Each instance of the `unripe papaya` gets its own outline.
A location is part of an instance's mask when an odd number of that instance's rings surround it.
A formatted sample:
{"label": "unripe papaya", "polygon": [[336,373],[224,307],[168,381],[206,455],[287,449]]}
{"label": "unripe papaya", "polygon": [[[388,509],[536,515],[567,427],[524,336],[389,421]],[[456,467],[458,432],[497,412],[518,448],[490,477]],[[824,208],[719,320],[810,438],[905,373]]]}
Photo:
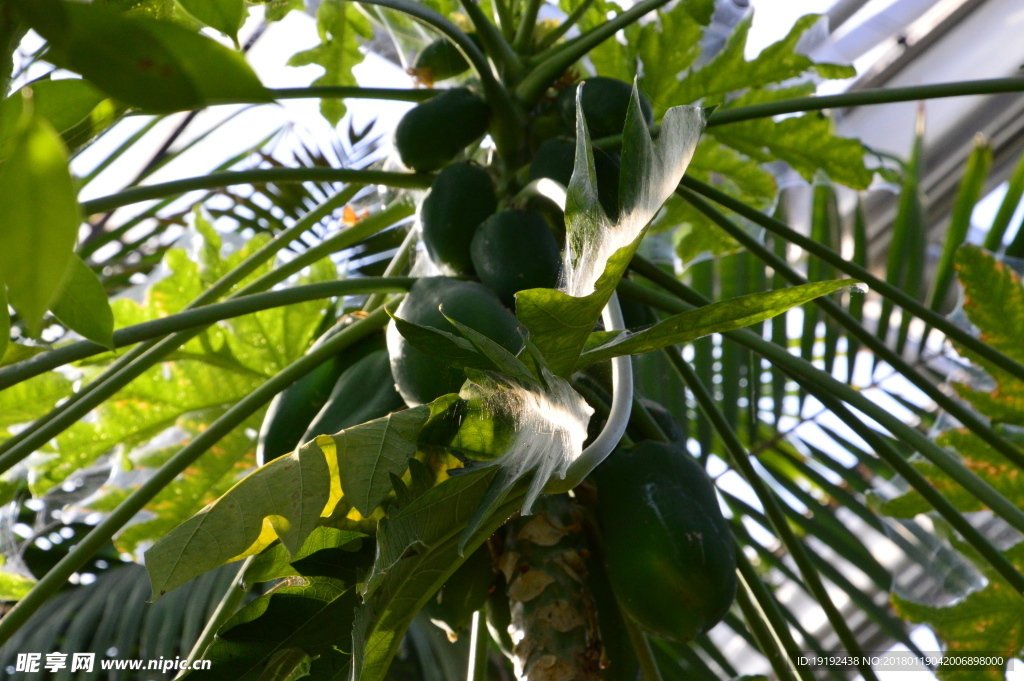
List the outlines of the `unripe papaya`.
{"label": "unripe papaya", "polygon": [[489,109],[485,101],[467,88],[453,88],[418,105],[406,113],[397,125],[395,133],[395,144],[403,164],[420,172],[437,170],[448,163],[467,146],[486,132],[489,118]]}
{"label": "unripe papaya", "polygon": [[469,64],[454,43],[445,38],[441,38],[428,44],[417,54],[412,69],[412,73],[423,82],[429,84],[459,75],[469,69]]}
{"label": "unripe papaya", "polygon": [[[574,141],[563,138],[555,138],[546,141],[540,146],[530,166],[530,181],[549,177],[567,188],[574,170],[576,145]],[[593,151],[599,201],[610,218],[616,219],[618,214],[618,193],[620,170],[618,158],[595,147]]]}
{"label": "unripe papaya", "polygon": [[335,384],[329,398],[310,424],[300,442],[307,442],[322,434],[335,434],[347,428],[379,418],[405,406],[403,400],[396,390],[391,376],[389,356],[384,347],[372,352],[345,369]]}
{"label": "unripe papaya", "polygon": [[429,255],[436,264],[447,267],[455,274],[471,274],[473,270],[470,251],[470,245],[477,227],[497,210],[497,198],[491,178],[483,168],[473,162],[457,162],[448,166],[438,174],[420,208],[423,241]]}
{"label": "unripe papaya", "polygon": [[732,533],[720,509],[712,484],[703,469],[686,451],[674,445],[645,440],[633,447],[617,449],[596,471],[600,525],[605,540],[607,573],[624,612],[641,626],[658,637],[685,642],[710,629],[723,618],[733,602],[737,586],[735,548]]}
{"label": "unripe papaya", "polygon": [[428,601],[423,610],[433,623],[445,631],[453,642],[470,624],[474,613],[486,604],[490,590],[496,579],[488,547],[485,543],[466,559],[464,563],[453,573],[435,595]]}
{"label": "unripe papaya", "polygon": [[292,452],[303,441],[303,436],[310,424],[327,402],[338,379],[346,369],[370,353],[384,348],[384,340],[378,333],[351,346],[323,363],[273,398],[266,414],[258,437],[257,452],[257,463],[261,466],[274,459]]}
{"label": "unripe papaya", "polygon": [[[451,279],[446,277],[419,278],[394,314],[401,319],[458,335],[457,331],[444,316],[448,316],[485,335],[515,354],[522,348],[522,339],[518,332],[518,321],[489,289],[478,283]],[[409,407],[428,403],[444,394],[458,392],[465,380],[464,372],[413,347],[391,322],[388,328],[387,339],[392,375],[398,390]],[[444,315],[440,311],[438,306],[444,306]]]}
{"label": "unripe papaya", "polygon": [[471,255],[473,267],[480,281],[494,291],[506,306],[514,307],[516,292],[532,288],[554,288],[557,284],[561,257],[554,234],[542,216],[534,211],[507,210],[496,213],[483,222],[476,231],[471,244]]}
{"label": "unripe papaya", "polygon": [[[612,78],[599,76],[586,79],[583,84],[582,105],[591,138],[597,139],[622,133],[632,92],[632,84]],[[575,129],[576,113],[576,85],[561,90],[557,102],[557,106],[564,121]],[[648,99],[641,92],[639,96],[641,112],[650,127],[654,123],[653,109]]]}

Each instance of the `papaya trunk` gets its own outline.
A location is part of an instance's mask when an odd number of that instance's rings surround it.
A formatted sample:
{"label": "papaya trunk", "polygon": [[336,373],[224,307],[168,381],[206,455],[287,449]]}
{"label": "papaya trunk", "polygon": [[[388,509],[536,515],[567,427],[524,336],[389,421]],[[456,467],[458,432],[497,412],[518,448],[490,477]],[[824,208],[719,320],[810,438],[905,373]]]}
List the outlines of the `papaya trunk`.
{"label": "papaya trunk", "polygon": [[508,536],[500,564],[507,582],[511,616],[510,631],[514,645],[513,660],[517,677],[525,681],[598,681],[601,652],[595,602],[585,583],[586,538],[582,524],[582,510],[566,495],[543,495],[535,504],[535,515],[517,519],[510,524]]}

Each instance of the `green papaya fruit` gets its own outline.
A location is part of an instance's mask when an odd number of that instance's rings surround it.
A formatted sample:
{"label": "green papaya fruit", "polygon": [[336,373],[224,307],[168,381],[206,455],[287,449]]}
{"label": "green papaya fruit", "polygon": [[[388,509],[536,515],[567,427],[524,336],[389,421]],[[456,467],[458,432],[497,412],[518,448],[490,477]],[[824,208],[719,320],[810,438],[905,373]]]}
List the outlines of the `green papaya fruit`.
{"label": "green papaya fruit", "polygon": [[431,83],[441,81],[463,73],[469,69],[469,64],[455,45],[446,38],[441,38],[430,43],[418,53],[413,64],[413,71],[421,80]]}
{"label": "green papaya fruit", "polygon": [[451,161],[467,146],[486,132],[490,113],[485,101],[467,88],[453,88],[414,107],[403,116],[395,129],[395,144],[403,164],[420,172],[437,170]]}
{"label": "green papaya fruit", "polygon": [[473,162],[457,162],[448,166],[438,174],[420,207],[420,218],[424,245],[434,263],[449,268],[454,274],[473,274],[470,250],[470,244],[477,227],[497,210],[497,198],[491,178],[483,168]]}
{"label": "green papaya fruit", "polygon": [[384,348],[384,338],[378,333],[353,345],[323,363],[280,393],[272,400],[263,421],[258,438],[257,451],[257,463],[261,466],[274,459],[290,453],[304,441],[303,436],[310,424],[327,402],[337,381],[346,369],[370,353]]}
{"label": "green papaya fruit", "polygon": [[686,451],[675,445],[645,440],[635,446],[616,450],[597,470],[599,520],[605,543],[608,575],[624,613],[655,636],[685,642],[710,629],[723,618],[734,600],[737,586],[735,546],[729,525],[723,516],[712,485],[704,470]]}
{"label": "green papaya fruit", "polygon": [[310,424],[300,442],[307,442],[322,434],[334,434],[344,429],[382,417],[406,405],[396,390],[391,376],[389,356],[384,347],[370,353],[344,370],[334,386],[326,402]]}
{"label": "green papaya fruit", "polygon": [[[575,142],[564,138],[555,138],[546,141],[540,146],[530,166],[530,181],[547,177],[567,187],[573,172],[575,161]],[[618,215],[619,198],[618,193],[620,170],[618,157],[595,147],[593,152],[599,200],[607,215],[614,220]]]}
{"label": "green papaya fruit", "polygon": [[[612,78],[599,76],[586,79],[583,84],[582,105],[591,138],[595,139],[622,134],[632,91],[632,84]],[[576,85],[566,88],[560,92],[557,101],[557,107],[564,121],[575,129],[576,113]],[[646,96],[639,93],[641,112],[650,127],[654,123],[653,108]]]}
{"label": "green papaya fruit", "polygon": [[532,288],[553,288],[557,285],[561,257],[555,236],[545,220],[539,213],[532,211],[507,210],[496,213],[485,220],[478,228],[472,240],[470,249],[473,267],[480,281],[494,291],[506,306],[514,307],[516,292]]}
{"label": "green papaya fruit", "polygon": [[433,623],[447,633],[450,640],[455,641],[462,632],[470,625],[473,614],[487,603],[489,593],[495,582],[495,574],[488,545],[484,543],[465,560],[426,604],[423,610]]}
{"label": "green papaya fruit", "polygon": [[[446,315],[498,342],[511,352],[517,353],[522,347],[518,321],[489,289],[476,282],[455,280],[445,277],[428,277],[417,280],[395,313],[401,319],[455,334],[456,330],[439,310],[442,304]],[[465,380],[464,372],[412,346],[391,322],[387,332],[387,345],[390,357],[392,374],[398,391],[409,406],[416,406],[430,402],[442,395],[458,392]]]}

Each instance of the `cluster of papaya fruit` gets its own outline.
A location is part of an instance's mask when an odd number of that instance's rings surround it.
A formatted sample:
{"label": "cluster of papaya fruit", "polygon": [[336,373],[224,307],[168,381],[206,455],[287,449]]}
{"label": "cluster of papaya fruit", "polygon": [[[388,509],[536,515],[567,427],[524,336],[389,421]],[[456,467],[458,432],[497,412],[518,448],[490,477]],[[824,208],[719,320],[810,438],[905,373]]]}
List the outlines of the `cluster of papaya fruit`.
{"label": "cluster of papaya fruit", "polygon": [[[398,318],[456,334],[451,317],[518,354],[524,344],[514,311],[516,293],[525,289],[557,287],[566,230],[559,217],[516,203],[515,194],[525,183],[545,177],[568,186],[575,162],[575,86],[542,100],[530,119],[532,161],[518,170],[482,165],[464,153],[488,134],[489,110],[485,100],[468,87],[453,87],[414,107],[402,118],[395,132],[395,148],[405,166],[419,172],[438,172],[419,207],[422,243],[432,263],[448,276],[421,277],[394,312]],[[630,647],[622,639],[622,615],[652,635],[686,641],[716,625],[730,607],[736,588],[734,543],[706,473],[685,450],[685,436],[664,409],[656,413],[671,442],[640,440],[613,453],[588,483],[593,503],[582,510],[551,511],[551,517],[587,518],[597,538],[580,573],[590,575],[585,591],[596,604],[607,659]],[[329,361],[277,397],[268,412],[258,447],[260,464],[293,450],[299,443],[461,390],[465,374],[412,346],[391,323],[385,335],[368,338]],[[516,529],[518,520],[503,529],[505,540],[486,543],[464,563],[426,605],[427,615],[453,637],[468,626],[473,613],[486,606],[495,642],[512,657],[515,646],[507,634],[515,615],[533,608],[516,601],[517,570],[545,570],[566,562]],[[581,106],[594,139],[622,133],[632,90],[630,84],[609,78],[589,78],[584,84]],[[456,76],[469,68],[464,58],[449,42],[440,40],[421,51],[413,71],[422,82],[431,83]],[[619,158],[594,147],[600,203],[613,220],[618,213]],[[614,676],[626,680],[637,660],[623,651]],[[536,553],[539,565],[499,569]],[[641,96],[642,114],[653,124],[652,106]],[[562,532],[586,543],[578,532]]]}

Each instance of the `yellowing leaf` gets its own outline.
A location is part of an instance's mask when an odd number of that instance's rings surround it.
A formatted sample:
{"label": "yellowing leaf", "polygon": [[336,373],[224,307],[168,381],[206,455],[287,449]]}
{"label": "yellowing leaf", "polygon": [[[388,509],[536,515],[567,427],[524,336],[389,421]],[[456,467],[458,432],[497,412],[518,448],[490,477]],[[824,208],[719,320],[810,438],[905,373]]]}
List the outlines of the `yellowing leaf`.
{"label": "yellowing leaf", "polygon": [[[989,581],[986,587],[947,607],[936,607],[915,603],[893,594],[892,604],[899,616],[911,622],[928,624],[946,645],[945,655],[955,657],[975,654],[1003,657],[1003,663],[989,666],[974,665],[964,666],[942,665],[936,674],[941,681],[1005,681],[1007,663],[1024,652],[1024,598],[982,561],[976,561]],[[1017,570],[1024,570],[1024,543],[1018,543],[1004,553]],[[957,546],[960,550],[970,552],[967,547]]]}

